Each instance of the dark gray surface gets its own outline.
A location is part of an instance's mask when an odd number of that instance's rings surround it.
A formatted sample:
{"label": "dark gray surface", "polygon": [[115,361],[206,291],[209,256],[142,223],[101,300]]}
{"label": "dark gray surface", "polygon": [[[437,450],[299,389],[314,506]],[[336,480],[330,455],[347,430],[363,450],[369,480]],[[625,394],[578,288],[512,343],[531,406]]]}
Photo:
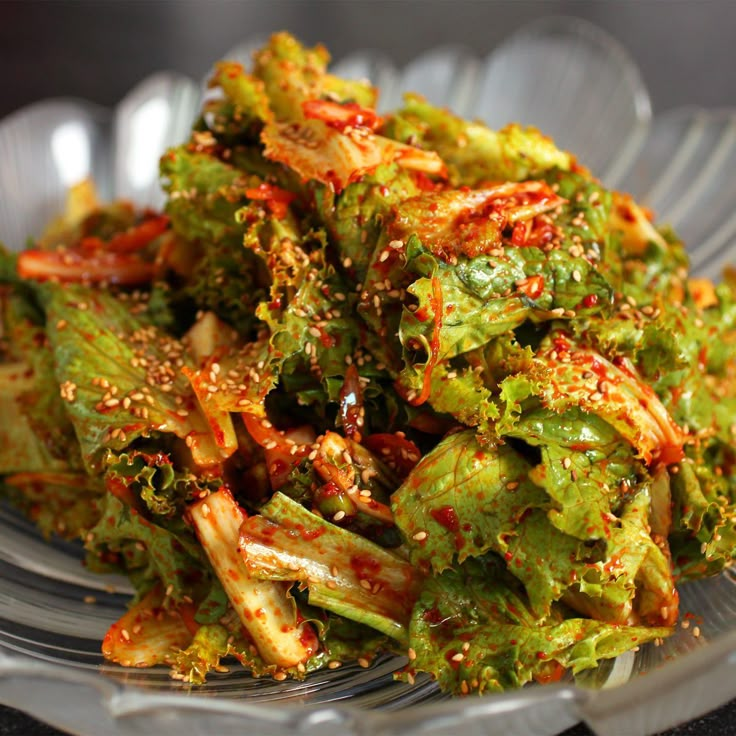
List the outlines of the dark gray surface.
{"label": "dark gray surface", "polygon": [[379,48],[400,64],[437,44],[460,43],[483,55],[511,32],[540,15],[562,14],[583,17],[612,33],[634,56],[652,93],[655,110],[686,104],[714,106],[736,104],[736,43],[732,40],[736,21],[736,4],[731,0],[654,1],[518,0],[514,2],[452,0],[356,0],[348,1],[280,0],[229,2],[224,0],[164,2],[99,1],[55,2],[0,2],[0,115],[45,96],[78,95],[110,105],[147,74],[158,69],[173,69],[198,77],[227,49],[248,36],[287,28],[309,42],[324,41],[337,58],[357,48]]}
{"label": "dark gray surface", "polygon": [[[287,28],[308,42],[323,41],[338,58],[357,48],[378,48],[400,65],[435,44],[461,44],[482,56],[524,23],[542,15],[570,15],[587,19],[613,34],[634,57],[650,90],[655,112],[682,105],[736,106],[736,3],[732,0],[653,1],[553,0],[518,0],[514,2],[451,0],[357,0],[340,2],[283,0],[233,2],[182,0],[178,2],[116,0],[105,2],[14,2],[0,0],[0,117],[28,103],[49,96],[79,96],[110,106],[144,76],[161,69],[171,69],[199,78],[215,60],[238,41],[253,35]],[[670,732],[670,736],[733,736],[736,732],[736,701],[712,715]],[[59,733],[10,709],[0,708],[0,736]],[[564,736],[587,736],[590,732],[582,726],[568,731]]]}

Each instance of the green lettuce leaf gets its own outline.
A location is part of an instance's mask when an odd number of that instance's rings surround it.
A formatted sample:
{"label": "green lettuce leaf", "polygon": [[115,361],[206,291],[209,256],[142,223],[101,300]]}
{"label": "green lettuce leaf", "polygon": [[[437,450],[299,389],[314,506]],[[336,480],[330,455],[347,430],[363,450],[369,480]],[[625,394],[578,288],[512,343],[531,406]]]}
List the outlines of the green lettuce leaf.
{"label": "green lettuce leaf", "polygon": [[137,439],[148,437],[154,432],[173,435],[186,441],[196,463],[201,466],[218,465],[222,460],[210,427],[181,369],[190,361],[181,342],[141,320],[111,293],[76,285],[58,286],[48,283],[44,287],[48,323],[47,332],[54,357],[57,380],[64,392],[66,410],[72,422],[85,462],[90,469],[98,470],[105,450],[121,451]]}
{"label": "green lettuce leaf", "polygon": [[8,348],[0,367],[0,473],[27,472],[71,471],[82,469],[82,464],[78,446],[74,439],[74,432],[54,372],[54,357],[44,331],[43,316],[30,291],[21,286],[0,293],[0,308],[2,316],[2,330],[8,341]]}
{"label": "green lettuce leaf", "polygon": [[176,653],[173,659],[172,670],[180,678],[193,684],[203,684],[208,673],[213,670],[217,671],[221,669],[220,660],[230,653],[229,630],[220,624],[201,625],[195,634],[192,643],[186,648]]}
{"label": "green lettuce leaf", "polygon": [[81,539],[99,520],[102,499],[104,495],[104,487],[101,482],[82,473],[58,472],[46,470],[37,472],[19,472],[5,477],[0,488],[0,494],[4,495],[32,521],[46,538],[56,535],[66,539]]}
{"label": "green lettuce leaf", "polygon": [[173,229],[181,238],[175,259],[187,278],[181,290],[185,296],[193,301],[196,309],[209,310],[243,334],[247,334],[257,325],[254,317],[255,305],[266,295],[266,281],[257,257],[250,250],[242,247],[246,228],[236,220],[236,213],[250,202],[245,193],[249,188],[257,188],[262,181],[204,152],[191,151],[186,145],[169,150],[162,158],[160,168],[164,188],[168,195],[166,210]]}
{"label": "green lettuce leaf", "polygon": [[299,120],[303,117],[301,103],[309,100],[328,99],[343,102],[355,102],[365,107],[374,107],[377,91],[366,81],[347,80],[328,74],[326,70],[331,56],[321,44],[310,49],[305,47],[289,34],[282,32],[273,35],[268,43],[254,55],[254,76],[263,82],[271,109],[278,120]]}
{"label": "green lettuce leaf", "polygon": [[401,208],[404,201],[420,193],[410,174],[396,164],[384,165],[378,167],[373,173],[350,185],[337,195],[325,187],[316,192],[316,204],[338,255],[339,262],[344,265],[346,275],[352,284],[364,284],[364,288],[370,290],[366,277],[369,264],[373,260],[373,268],[381,272],[381,281],[388,276],[388,264],[378,259],[383,248],[378,248],[379,239],[383,233],[387,221],[391,219],[394,208]]}
{"label": "green lettuce leaf", "polygon": [[[680,464],[678,472],[672,476],[673,530],[670,539],[673,560],[679,577],[687,579],[717,574],[736,557],[736,499],[733,492],[733,479],[716,474],[701,453],[691,452],[695,456]],[[726,456],[731,457],[730,448]]]}
{"label": "green lettuce leaf", "polygon": [[144,503],[149,513],[155,517],[181,517],[184,513],[186,503],[209,491],[214,491],[222,484],[219,478],[199,478],[193,474],[176,469],[170,456],[160,451],[150,453],[138,450],[116,456],[111,453],[106,459],[106,483],[115,487],[118,494],[127,492]]}
{"label": "green lettuce leaf", "polygon": [[404,108],[388,119],[384,134],[402,142],[411,142],[421,147],[437,151],[448,166],[452,186],[477,186],[484,182],[507,181],[519,181],[537,176],[546,170],[555,168],[568,169],[572,162],[570,155],[559,150],[550,139],[532,127],[524,128],[512,124],[499,131],[493,131],[481,123],[465,121],[446,110],[434,107],[418,95],[406,95]]}
{"label": "green lettuce leaf", "polygon": [[669,635],[672,629],[616,625],[584,618],[570,617],[560,608],[540,620],[530,607],[527,599],[495,565],[474,561],[426,580],[412,617],[410,640],[415,657],[409,665],[412,670],[429,672],[436,678],[443,690],[457,694],[497,692],[520,687],[534,679],[542,682],[559,679],[562,670],[570,670],[575,674],[595,666],[602,660],[612,658],[652,640]]}
{"label": "green lettuce leaf", "polygon": [[399,489],[392,495],[391,503],[396,523],[407,541],[412,561],[416,564],[440,572],[452,567],[456,560],[461,563],[469,557],[482,555],[489,550],[504,552],[509,548],[508,540],[516,535],[518,526],[531,510],[544,508],[549,504],[545,493],[529,479],[530,464],[509,445],[501,442],[482,448],[471,430],[450,435],[424,456]]}
{"label": "green lettuce leaf", "polygon": [[535,468],[533,478],[545,490],[556,506],[549,513],[549,518],[558,529],[581,540],[603,539],[609,536],[612,513],[619,509],[621,492],[637,485],[644,470],[629,446],[611,426],[596,416],[574,408],[562,414],[556,414],[547,409],[540,408],[525,413],[508,431],[508,435],[522,439],[528,444],[540,447],[541,463]]}
{"label": "green lettuce leaf", "polygon": [[85,536],[86,564],[90,570],[97,572],[125,572],[140,595],[148,591],[159,581],[173,601],[180,602],[192,596],[192,591],[208,581],[211,575],[202,551],[191,530],[181,518],[165,527],[146,518],[142,511],[124,502],[111,493],[107,493],[101,505],[101,516],[99,522]]}

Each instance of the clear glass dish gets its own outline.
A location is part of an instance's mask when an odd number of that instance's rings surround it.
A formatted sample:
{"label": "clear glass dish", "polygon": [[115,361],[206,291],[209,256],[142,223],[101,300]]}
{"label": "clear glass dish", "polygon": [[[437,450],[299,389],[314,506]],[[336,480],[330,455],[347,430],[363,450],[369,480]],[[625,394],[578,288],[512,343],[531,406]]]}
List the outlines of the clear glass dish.
{"label": "clear glass dish", "polygon": [[[443,696],[427,679],[410,686],[391,680],[401,661],[385,657],[367,670],[351,666],[315,674],[301,684],[254,679],[237,666],[197,688],[170,680],[165,669],[127,670],[102,662],[99,640],[124,609],[129,590],[126,580],[93,576],[82,567],[77,545],[42,541],[31,525],[0,506],[0,701],[79,736],[206,734],[372,734],[376,736],[457,733],[550,736],[583,719],[600,736],[624,733],[645,736],[695,717],[736,696],[736,573],[682,586],[682,609],[689,624],[662,645],[628,654],[574,682],[532,687],[510,694],[453,700]],[[369,77],[381,87],[383,108],[395,106],[404,90],[420,91],[431,100],[496,126],[512,121],[536,125],[573,152],[608,184],[631,192],[655,210],[660,221],[672,223],[690,245],[695,271],[716,278],[736,244],[736,113],[729,111],[677,110],[652,119],[648,95],[637,70],[618,44],[594,27],[575,19],[551,18],[523,28],[484,59],[474,58],[458,48],[435,48],[399,71],[386,59],[369,52],[355,54],[336,64],[338,74]],[[157,156],[167,145],[183,140],[200,102],[201,84],[163,72],[143,81],[112,112],[79,100],[49,99],[19,111],[0,122],[0,240],[16,250],[61,208],[66,187],[84,176],[94,176],[104,197],[123,196],[154,207],[163,201],[157,183]],[[247,60],[256,40],[233,49],[227,56]]]}

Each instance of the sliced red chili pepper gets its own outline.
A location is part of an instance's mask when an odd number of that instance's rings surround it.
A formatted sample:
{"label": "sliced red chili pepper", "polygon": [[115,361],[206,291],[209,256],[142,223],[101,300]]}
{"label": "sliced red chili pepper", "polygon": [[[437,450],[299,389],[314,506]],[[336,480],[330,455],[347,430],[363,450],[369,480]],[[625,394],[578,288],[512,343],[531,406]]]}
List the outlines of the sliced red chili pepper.
{"label": "sliced red chili pepper", "polygon": [[255,200],[263,201],[272,213],[278,219],[282,219],[287,215],[288,207],[297,196],[293,193],[268,183],[262,183],[256,188],[246,190],[245,195],[249,198]]}
{"label": "sliced red chili pepper", "polygon": [[165,232],[169,224],[169,218],[165,215],[155,215],[121,233],[116,234],[108,242],[94,236],[82,238],[79,245],[83,250],[92,251],[103,250],[110,253],[122,254],[135,252],[141,250],[153,240]]}
{"label": "sliced red chili pepper", "polygon": [[52,280],[68,282],[108,283],[129,286],[151,282],[155,272],[155,264],[144,261],[134,254],[96,252],[92,254],[84,254],[76,250],[47,251],[37,250],[28,250],[19,255],[17,265],[18,275],[22,278],[41,281]]}
{"label": "sliced red chili pepper", "polygon": [[515,223],[512,232],[511,240],[512,244],[518,247],[524,246],[527,242],[531,229],[532,224],[530,220],[520,221]]}
{"label": "sliced red chili pepper", "polygon": [[308,100],[302,103],[302,109],[306,119],[316,119],[321,120],[331,127],[343,132],[346,127],[361,127],[376,131],[383,123],[383,119],[372,109],[363,107],[355,103],[341,103],[325,100]]}
{"label": "sliced red chili pepper", "polygon": [[543,276],[537,275],[528,277],[517,283],[518,290],[530,299],[536,300],[543,294],[545,281]]}

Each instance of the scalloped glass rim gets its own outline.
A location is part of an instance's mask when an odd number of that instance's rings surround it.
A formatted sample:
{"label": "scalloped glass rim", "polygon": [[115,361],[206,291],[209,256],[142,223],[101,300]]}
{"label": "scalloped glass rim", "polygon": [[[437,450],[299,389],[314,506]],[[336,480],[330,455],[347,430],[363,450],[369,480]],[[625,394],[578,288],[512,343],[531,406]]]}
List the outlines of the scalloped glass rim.
{"label": "scalloped glass rim", "polygon": [[[683,610],[702,613],[700,639],[680,631],[660,649],[624,656],[576,684],[567,683],[472,699],[425,702],[437,694],[425,679],[412,688],[397,685],[388,701],[381,692],[397,662],[383,657],[372,670],[346,669],[333,677],[309,678],[305,686],[267,683],[235,693],[242,680],[218,679],[212,687],[189,689],[166,679],[165,671],[130,672],[99,663],[81,644],[81,635],[95,639],[120,610],[128,583],[115,579],[117,593],[105,590],[111,581],[89,574],[79,564],[78,548],[62,542],[43,543],[24,521],[0,507],[0,701],[69,731],[84,735],[197,732],[243,733],[244,717],[251,730],[264,734],[441,734],[462,730],[469,734],[554,734],[583,719],[599,734],[651,734],[712,709],[736,695],[736,579],[732,572],[682,588]],[[482,60],[455,46],[432,49],[399,71],[383,55],[360,51],[334,65],[338,74],[369,77],[382,88],[382,109],[397,105],[402,90],[417,90],[434,102],[498,126],[510,121],[534,124],[573,151],[609,185],[628,190],[653,207],[684,234],[698,272],[715,276],[736,243],[736,157],[736,115],[733,111],[677,110],[652,119],[649,98],[638,71],[621,47],[601,30],[576,18],[545,18],[522,28]],[[162,200],[154,165],[157,152],[183,139],[200,103],[204,85],[174,74],[158,73],[138,84],[112,112],[81,100],[43,100],[0,121],[0,235],[14,249],[62,207],[64,188],[76,178],[92,174],[104,197],[125,196],[141,204],[159,205]],[[240,45],[225,56],[245,61],[261,39]],[[93,592],[99,601],[91,613],[79,604],[82,596]],[[353,690],[338,691],[342,677]],[[73,654],[69,667],[57,664]]]}

